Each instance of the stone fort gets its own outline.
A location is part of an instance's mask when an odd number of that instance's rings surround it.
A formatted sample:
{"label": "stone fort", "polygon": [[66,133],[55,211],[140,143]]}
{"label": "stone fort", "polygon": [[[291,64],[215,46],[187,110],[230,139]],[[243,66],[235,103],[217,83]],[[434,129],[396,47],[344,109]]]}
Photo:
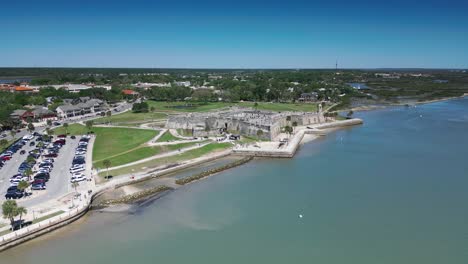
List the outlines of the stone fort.
{"label": "stone fort", "polygon": [[182,115],[175,115],[169,117],[166,124],[166,128],[173,129],[182,129],[191,131],[194,137],[207,136],[218,136],[226,131],[233,133],[247,136],[258,137],[267,140],[273,140],[281,133],[281,129],[287,125],[292,126],[293,122],[297,122],[297,126],[301,126],[315,124],[324,123],[325,119],[323,115],[321,105],[319,105],[319,112],[283,112],[261,111],[250,108],[245,108],[231,107],[230,109],[213,112],[203,113],[189,113]]}

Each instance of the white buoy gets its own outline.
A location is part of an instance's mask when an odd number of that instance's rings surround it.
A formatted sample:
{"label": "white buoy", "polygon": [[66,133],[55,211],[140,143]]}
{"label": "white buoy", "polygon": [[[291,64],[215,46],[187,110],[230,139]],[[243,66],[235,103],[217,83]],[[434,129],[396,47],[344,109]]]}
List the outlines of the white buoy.
{"label": "white buoy", "polygon": [[299,214],[299,218],[303,218],[303,215],[301,214]]}
{"label": "white buoy", "polygon": [[424,115],[420,115],[420,118],[424,117],[422,116]]}

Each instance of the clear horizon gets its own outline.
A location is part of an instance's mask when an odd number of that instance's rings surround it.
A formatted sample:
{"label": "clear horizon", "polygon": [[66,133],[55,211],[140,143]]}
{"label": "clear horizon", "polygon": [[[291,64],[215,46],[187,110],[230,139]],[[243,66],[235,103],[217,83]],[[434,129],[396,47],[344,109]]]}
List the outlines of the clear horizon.
{"label": "clear horizon", "polygon": [[424,5],[398,0],[390,4],[367,1],[340,2],[314,1],[266,1],[260,0],[227,2],[213,1],[148,1],[144,0],[126,1],[83,1],[75,2],[47,0],[41,2],[27,1],[3,3],[1,21],[4,40],[0,44],[0,67],[35,67],[196,69],[333,69],[337,60],[339,69],[468,69],[468,15],[468,4],[455,1],[425,1]]}

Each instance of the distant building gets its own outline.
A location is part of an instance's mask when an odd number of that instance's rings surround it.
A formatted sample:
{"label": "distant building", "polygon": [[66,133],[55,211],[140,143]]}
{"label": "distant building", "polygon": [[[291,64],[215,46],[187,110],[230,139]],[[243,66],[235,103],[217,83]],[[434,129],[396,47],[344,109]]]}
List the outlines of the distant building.
{"label": "distant building", "polygon": [[136,91],[128,89],[124,90],[122,90],[122,92],[124,95],[133,96],[139,95],[140,94]]}
{"label": "distant building", "polygon": [[178,81],[174,82],[175,85],[180,86],[188,87],[192,84],[191,83],[190,81]]}
{"label": "distant building", "polygon": [[73,100],[72,104],[65,104],[57,107],[56,111],[58,117],[63,118],[72,117],[89,114],[97,113],[108,110],[107,108],[102,100],[98,99],[91,99],[88,97],[81,97],[77,100]]}
{"label": "distant building", "polygon": [[300,98],[298,100],[301,102],[317,102],[318,100],[318,93],[316,92],[310,92],[308,93],[302,93]]}
{"label": "distant building", "polygon": [[45,107],[39,106],[37,106],[30,110],[29,110],[22,109],[14,110],[12,114],[10,116],[11,118],[16,120],[20,120],[24,122],[28,122],[29,120],[34,121],[55,120],[57,116],[53,111],[51,111]]}

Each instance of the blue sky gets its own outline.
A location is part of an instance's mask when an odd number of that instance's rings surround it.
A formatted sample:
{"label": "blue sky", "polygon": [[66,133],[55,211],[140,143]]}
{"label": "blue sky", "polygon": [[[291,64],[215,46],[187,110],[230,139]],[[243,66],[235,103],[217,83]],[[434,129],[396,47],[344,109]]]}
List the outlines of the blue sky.
{"label": "blue sky", "polygon": [[2,1],[0,8],[0,67],[24,66],[29,67],[131,67],[180,68],[333,68],[337,59],[341,68],[419,67],[424,68],[468,68],[468,4],[461,1],[425,1],[415,2],[398,0],[381,2],[373,1],[262,1],[257,0],[215,1],[100,0],[20,1]]}

